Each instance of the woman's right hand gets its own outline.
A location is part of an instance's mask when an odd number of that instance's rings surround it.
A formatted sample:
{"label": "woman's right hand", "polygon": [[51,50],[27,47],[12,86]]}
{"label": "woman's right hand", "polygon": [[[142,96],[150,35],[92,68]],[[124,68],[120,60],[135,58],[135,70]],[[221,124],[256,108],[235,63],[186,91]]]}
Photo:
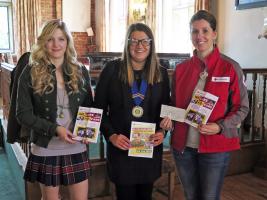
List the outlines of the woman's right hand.
{"label": "woman's right hand", "polygon": [[73,135],[72,134],[69,130],[62,126],[58,126],[56,129],[57,134],[60,139],[65,142],[72,144],[76,143],[76,141],[72,139]]}
{"label": "woman's right hand", "polygon": [[128,150],[130,147],[130,140],[125,136],[121,134],[113,134],[109,137],[109,141],[116,147],[122,150]]}
{"label": "woman's right hand", "polygon": [[164,117],[160,123],[160,128],[163,128],[161,129],[169,131],[173,130],[173,124],[172,120],[168,117]]}

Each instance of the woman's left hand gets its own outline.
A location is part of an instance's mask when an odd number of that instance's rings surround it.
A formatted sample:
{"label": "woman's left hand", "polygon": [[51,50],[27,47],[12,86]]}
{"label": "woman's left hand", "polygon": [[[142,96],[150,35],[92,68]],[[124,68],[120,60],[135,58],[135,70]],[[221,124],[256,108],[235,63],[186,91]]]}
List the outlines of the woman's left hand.
{"label": "woman's left hand", "polygon": [[198,129],[201,134],[209,135],[213,135],[218,134],[221,130],[220,126],[216,123],[208,123],[206,124],[202,124],[198,126]]}
{"label": "woman's left hand", "polygon": [[164,134],[163,130],[159,130],[161,131],[157,131],[155,134],[151,135],[150,139],[154,141],[153,142],[154,146],[158,146],[159,145],[163,142],[164,138]]}
{"label": "woman's left hand", "polygon": [[81,141],[81,143],[88,145],[90,142],[85,138],[84,137]]}
{"label": "woman's left hand", "polygon": [[73,135],[72,134],[69,130],[62,126],[57,126],[56,131],[58,136],[62,141],[72,144],[76,143],[76,141],[72,139]]}

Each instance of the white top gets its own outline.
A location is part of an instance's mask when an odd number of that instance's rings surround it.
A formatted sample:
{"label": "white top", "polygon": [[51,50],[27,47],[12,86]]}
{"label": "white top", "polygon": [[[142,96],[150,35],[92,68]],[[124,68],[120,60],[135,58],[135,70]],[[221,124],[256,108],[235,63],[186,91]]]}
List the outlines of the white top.
{"label": "white top", "polygon": [[[199,142],[200,134],[196,127],[190,126],[188,132],[186,144],[187,147],[196,148],[200,147],[199,146]],[[208,75],[206,71],[200,73],[200,77],[196,86],[193,92],[193,95],[197,89],[203,90],[205,86],[206,82],[206,78]]]}

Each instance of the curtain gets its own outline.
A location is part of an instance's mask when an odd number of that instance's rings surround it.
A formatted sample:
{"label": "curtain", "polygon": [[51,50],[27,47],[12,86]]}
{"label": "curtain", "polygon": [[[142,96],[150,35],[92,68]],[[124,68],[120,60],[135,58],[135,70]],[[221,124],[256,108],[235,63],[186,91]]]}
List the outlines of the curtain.
{"label": "curtain", "polygon": [[96,44],[98,48],[97,50],[101,52],[105,52],[107,50],[106,43],[106,28],[105,17],[106,19],[105,12],[105,0],[96,0],[95,3],[95,16],[96,26],[96,30],[95,32],[97,37],[96,38]]}
{"label": "curtain", "polygon": [[147,25],[150,27],[154,34],[155,34],[156,26],[156,1],[154,0],[148,0],[147,16]]}
{"label": "curtain", "polygon": [[210,11],[210,0],[195,0],[194,11],[195,13],[200,10],[205,10]]}
{"label": "curtain", "polygon": [[15,33],[16,33],[15,37],[17,42],[16,41],[17,56],[19,57],[24,53],[30,50],[33,44],[36,43],[37,38],[38,34],[38,30],[40,23],[40,0],[15,0],[15,13],[16,17],[15,26]]}
{"label": "curtain", "polygon": [[142,2],[145,4],[147,4],[147,8],[145,8],[145,17],[143,18],[142,14],[143,8],[140,14],[139,12],[139,16],[135,16],[136,14],[133,9],[134,8],[136,7],[135,4],[142,3],[135,0],[131,0],[127,2],[129,3],[128,7],[128,14],[127,25],[129,25],[133,23],[139,22],[147,24],[152,30],[154,32],[155,32],[155,28],[156,12],[156,1],[154,0],[146,0]]}

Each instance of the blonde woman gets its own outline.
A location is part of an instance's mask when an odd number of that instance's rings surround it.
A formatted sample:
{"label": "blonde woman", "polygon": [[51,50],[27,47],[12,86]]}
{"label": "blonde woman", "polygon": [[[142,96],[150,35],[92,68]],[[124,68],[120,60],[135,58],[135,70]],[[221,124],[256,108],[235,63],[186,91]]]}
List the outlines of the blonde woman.
{"label": "blonde woman", "polygon": [[77,142],[72,139],[72,132],[77,112],[79,106],[90,106],[92,103],[92,95],[89,75],[87,70],[77,62],[76,55],[71,35],[67,28],[65,23],[60,20],[52,20],[45,24],[35,46],[32,51],[30,59],[30,64],[26,66],[19,80],[16,117],[20,123],[31,129],[31,135],[30,139],[32,146],[30,155],[27,164],[24,176],[25,180],[31,182],[39,182],[43,200],[58,199],[59,194],[59,185],[65,185],[68,187],[71,200],[83,200],[88,199],[88,173],[90,166],[86,149],[86,144],[82,142]]}

